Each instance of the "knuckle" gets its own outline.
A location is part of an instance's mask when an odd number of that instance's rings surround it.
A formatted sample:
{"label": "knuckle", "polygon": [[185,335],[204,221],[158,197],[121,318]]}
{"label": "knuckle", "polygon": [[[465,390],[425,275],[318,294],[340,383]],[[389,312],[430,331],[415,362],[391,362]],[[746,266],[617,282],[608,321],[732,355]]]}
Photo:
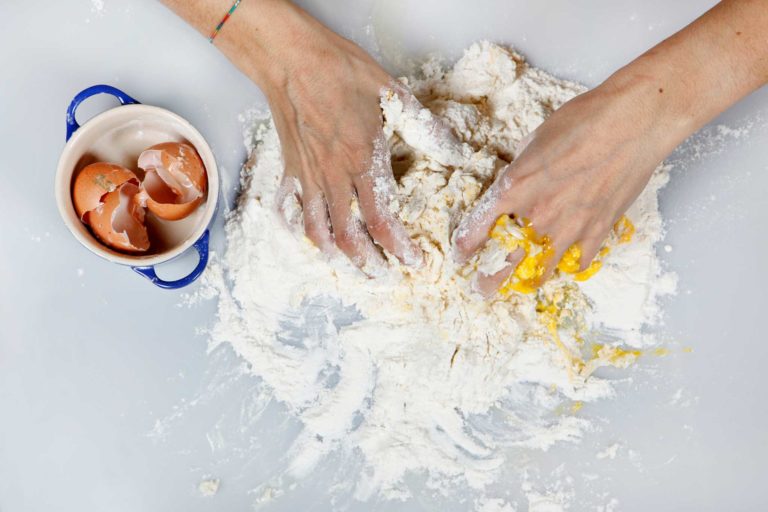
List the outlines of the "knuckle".
{"label": "knuckle", "polygon": [[584,224],[587,228],[588,237],[597,241],[602,241],[607,235],[612,227],[612,225],[607,221],[603,219],[597,219],[593,220],[585,220]]}
{"label": "knuckle", "polygon": [[335,235],[334,239],[337,246],[343,253],[349,256],[354,256],[357,252],[357,245],[353,236],[345,230]]}
{"label": "knuckle", "polygon": [[529,219],[531,223],[540,235],[548,234],[548,230],[553,224],[557,217],[556,209],[545,203],[540,202],[533,205],[529,210]]}
{"label": "knuckle", "polygon": [[384,239],[389,238],[390,230],[386,226],[378,225],[373,226],[369,226],[368,231],[373,239],[380,242]]}
{"label": "knuckle", "polygon": [[352,241],[352,237],[347,229],[339,229],[334,231],[334,239],[336,243],[340,247],[349,245]]}
{"label": "knuckle", "polygon": [[391,232],[390,220],[380,213],[377,212],[370,215],[369,219],[366,219],[366,223],[367,231],[376,239],[386,236]]}

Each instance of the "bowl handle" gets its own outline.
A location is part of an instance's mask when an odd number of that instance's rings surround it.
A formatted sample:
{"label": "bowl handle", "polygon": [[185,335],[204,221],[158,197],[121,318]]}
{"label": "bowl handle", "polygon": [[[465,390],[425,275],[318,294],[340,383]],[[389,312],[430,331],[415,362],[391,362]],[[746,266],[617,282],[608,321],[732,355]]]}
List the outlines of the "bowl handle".
{"label": "bowl handle", "polygon": [[79,93],[74,97],[67,110],[66,119],[66,141],[68,141],[74,133],[80,127],[75,118],[76,110],[83,101],[95,95],[104,93],[109,94],[115,97],[120,101],[121,105],[134,104],[138,104],[138,101],[122,91],[112,86],[100,84],[89,87]]}
{"label": "bowl handle", "polygon": [[143,276],[159,287],[165,289],[176,289],[184,287],[192,283],[199,278],[207,265],[209,253],[209,230],[206,230],[193,246],[197,251],[199,255],[199,261],[197,265],[190,274],[180,279],[173,281],[166,281],[158,277],[154,270],[154,266],[142,267],[130,267],[136,272]]}

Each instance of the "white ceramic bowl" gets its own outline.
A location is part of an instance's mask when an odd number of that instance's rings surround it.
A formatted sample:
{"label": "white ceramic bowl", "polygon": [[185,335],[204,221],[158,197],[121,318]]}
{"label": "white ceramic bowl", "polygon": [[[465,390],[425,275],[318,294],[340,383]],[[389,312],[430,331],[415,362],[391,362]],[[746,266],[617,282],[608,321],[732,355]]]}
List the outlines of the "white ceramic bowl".
{"label": "white ceramic bowl", "polygon": [[[215,214],[219,195],[219,177],[214,155],[202,135],[187,121],[178,115],[163,108],[141,104],[121,91],[109,86],[97,85],[83,91],[75,97],[67,112],[67,141],[58,163],[55,181],[55,195],[59,211],[66,225],[79,242],[93,253],[112,262],[129,266],[162,288],[179,288],[192,282],[204,271],[208,254],[208,228]],[[151,145],[169,141],[186,142],[195,147],[206,168],[208,184],[205,200],[189,217],[176,221],[166,221],[147,212],[146,220],[151,242],[150,250],[145,254],[133,255],[114,250],[101,243],[80,220],[74,208],[72,197],[72,184],[77,173],[91,163],[102,161],[121,165],[142,175],[136,164],[140,153]],[[169,261],[192,247],[198,250],[200,261],[192,274],[176,281],[164,281],[156,276],[153,266]],[[123,104],[98,114],[79,127],[75,120],[75,113],[80,103],[89,97],[101,93],[113,94]]]}

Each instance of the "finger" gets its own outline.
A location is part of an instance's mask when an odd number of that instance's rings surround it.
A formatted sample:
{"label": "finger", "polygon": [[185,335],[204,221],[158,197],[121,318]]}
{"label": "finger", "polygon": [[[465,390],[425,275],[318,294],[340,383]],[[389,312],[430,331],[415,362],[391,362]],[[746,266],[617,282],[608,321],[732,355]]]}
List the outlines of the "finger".
{"label": "finger", "polygon": [[411,147],[433,159],[444,166],[460,166],[474,153],[469,146],[461,143],[449,125],[422,105],[407,87],[398,81],[393,81],[390,86],[383,89],[381,95],[381,108],[388,125]]}
{"label": "finger", "polygon": [[511,192],[515,181],[513,177],[514,164],[510,164],[503,169],[496,180],[481,197],[469,213],[465,215],[454,232],[452,241],[454,258],[458,263],[462,264],[469,260],[473,254],[483,247],[496,220],[503,214],[515,214],[521,217],[527,210],[527,204],[524,197],[511,197]]}
{"label": "finger", "polygon": [[359,268],[371,277],[381,274],[385,267],[385,260],[371,240],[366,231],[362,219],[353,210],[353,205],[357,201],[350,183],[344,185],[326,189],[325,194],[329,199],[328,206],[335,245]]}
{"label": "finger", "polygon": [[306,187],[307,189],[302,200],[304,229],[305,234],[324,254],[331,255],[335,253],[335,247],[331,231],[331,227],[327,204],[324,196],[321,190],[315,187]]}
{"label": "finger", "polygon": [[524,257],[525,253],[524,249],[518,248],[507,256],[506,261],[509,263],[499,271],[491,275],[485,274],[481,272],[476,272],[473,282],[473,288],[487,298],[495,295],[500,289],[505,282],[510,277]]}
{"label": "finger", "polygon": [[368,232],[375,242],[394,255],[405,265],[417,267],[423,263],[423,253],[419,248],[410,238],[404,226],[397,216],[398,206],[396,184],[392,173],[390,156],[383,133],[374,142],[374,152],[368,171],[356,176],[354,180],[361,211]]}
{"label": "finger", "polygon": [[520,141],[517,145],[515,149],[516,154],[516,158],[524,151],[533,140],[535,135],[535,131],[531,132],[522,139]]}
{"label": "finger", "polygon": [[577,240],[575,235],[571,235],[566,231],[559,231],[555,230],[551,238],[549,253],[542,262],[543,270],[536,286],[540,286],[550,279],[565,253],[571,245],[575,244]]}
{"label": "finger", "polygon": [[579,271],[582,272],[588,268],[594,260],[597,255],[600,251],[604,241],[601,237],[591,237],[593,238],[588,238],[579,243],[581,251],[580,267]]}
{"label": "finger", "polygon": [[295,229],[301,226],[302,217],[301,196],[301,185],[298,179],[293,175],[284,175],[276,193],[275,200],[275,206],[280,216],[286,223],[290,229]]}

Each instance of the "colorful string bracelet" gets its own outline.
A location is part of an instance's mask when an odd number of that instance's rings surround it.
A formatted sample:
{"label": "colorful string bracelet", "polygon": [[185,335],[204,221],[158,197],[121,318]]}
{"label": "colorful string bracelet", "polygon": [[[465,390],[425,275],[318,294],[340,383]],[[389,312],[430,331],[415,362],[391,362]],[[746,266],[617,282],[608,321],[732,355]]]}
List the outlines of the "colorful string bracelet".
{"label": "colorful string bracelet", "polygon": [[235,1],[229,10],[223,18],[215,28],[211,34],[209,38],[209,42],[212,43],[225,23],[227,22],[239,5],[242,0],[235,0]]}

